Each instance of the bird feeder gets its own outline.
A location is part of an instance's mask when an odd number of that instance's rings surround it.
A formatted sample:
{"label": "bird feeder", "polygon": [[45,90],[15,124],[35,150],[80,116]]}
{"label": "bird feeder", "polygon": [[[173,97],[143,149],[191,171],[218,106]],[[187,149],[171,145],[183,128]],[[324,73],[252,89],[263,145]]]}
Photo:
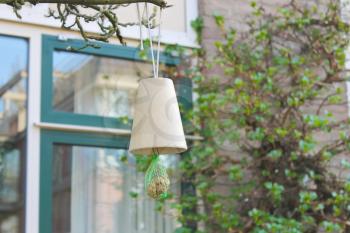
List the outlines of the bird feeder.
{"label": "bird feeder", "polygon": [[163,78],[148,78],[140,81],[137,93],[132,130],[129,151],[135,154],[149,155],[156,154],[169,154],[180,153],[186,151],[187,147],[179,109],[175,90],[173,82],[171,79]]}
{"label": "bird feeder", "polygon": [[[131,136],[129,150],[131,153],[143,155],[152,155],[151,162],[145,174],[145,189],[150,197],[154,199],[158,199],[165,195],[169,189],[170,181],[166,169],[161,163],[159,156],[161,154],[175,154],[183,152],[187,150],[187,146],[184,133],[176,94],[174,85],[172,79],[162,78],[159,77],[160,46],[161,30],[161,9],[159,18],[157,55],[155,58],[153,48],[150,19],[147,4],[145,2],[145,9],[147,20],[148,35],[150,42],[150,50],[152,58],[152,65],[154,78],[147,78],[140,81],[137,92]],[[142,28],[142,21],[138,3],[137,5],[138,17],[139,15],[141,50],[143,49]]]}

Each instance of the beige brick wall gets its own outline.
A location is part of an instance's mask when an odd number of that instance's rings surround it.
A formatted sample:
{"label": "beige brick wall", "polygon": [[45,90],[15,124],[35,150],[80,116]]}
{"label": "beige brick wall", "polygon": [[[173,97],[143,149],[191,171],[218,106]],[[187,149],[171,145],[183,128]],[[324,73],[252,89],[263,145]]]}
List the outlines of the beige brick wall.
{"label": "beige brick wall", "polygon": [[[250,0],[199,0],[199,15],[203,18],[204,22],[203,39],[202,45],[207,51],[208,56],[215,56],[216,50],[213,45],[215,41],[220,40],[220,31],[215,24],[213,16],[216,12],[224,17],[227,25],[226,26],[235,28],[237,30],[244,32],[247,28],[246,24],[249,14],[252,11],[251,2]],[[272,12],[277,6],[281,6],[287,2],[289,2],[285,0],[256,0],[257,4],[264,6],[264,8]],[[346,104],[339,106],[332,106],[327,110],[333,112],[337,119],[343,119],[348,116],[348,109]],[[308,0],[296,0],[300,3],[307,4]],[[320,4],[320,8],[325,0],[319,0]],[[210,74],[217,74],[217,71],[215,71]],[[321,141],[326,139],[328,137],[323,137]],[[344,94],[344,100],[348,97]],[[346,89],[345,84],[344,87]]]}
{"label": "beige brick wall", "polygon": [[[203,43],[202,45],[211,52],[215,51],[212,45],[214,41],[220,39],[220,32],[215,25],[213,18],[213,14],[217,13],[224,16],[228,25],[238,30],[242,30],[243,31],[247,28],[246,24],[247,16],[252,10],[250,5],[251,1],[247,0],[199,0],[199,13],[204,20]],[[286,0],[257,0],[257,4],[262,4],[269,9],[273,9],[277,5],[281,5],[286,3]]]}
{"label": "beige brick wall", "polygon": [[[246,21],[247,23],[247,18],[252,9],[250,5],[251,1],[247,0],[199,0],[199,13],[204,20],[203,41],[202,45],[207,51],[208,56],[214,56],[216,52],[213,43],[221,38],[220,31],[216,26],[213,18],[213,14],[217,13],[221,15],[226,19],[226,23],[229,27],[233,27],[237,30],[244,32],[247,28]],[[344,178],[345,175],[349,175],[349,173],[343,170],[340,165],[340,161],[343,159],[350,161],[350,154],[344,154],[335,159],[331,162],[330,167],[334,173]],[[338,106],[330,106],[327,111],[331,111],[337,119],[343,119],[348,117],[348,109],[346,104]],[[266,10],[273,11],[278,6],[286,4],[287,0],[257,0],[256,3],[263,5]],[[325,142],[333,137],[335,132],[333,134],[325,135],[316,135],[320,142]],[[229,153],[229,149],[233,145],[229,145],[222,153]],[[210,71],[209,75],[214,74],[218,75],[218,70]],[[299,3],[308,4],[308,0],[299,0]],[[319,0],[321,7],[324,0]],[[347,97],[345,94],[344,99],[345,101]]]}
{"label": "beige brick wall", "polygon": [[[247,28],[246,23],[247,17],[252,10],[252,8],[250,5],[253,0],[198,0],[199,10],[199,15],[204,18],[204,23],[205,27],[203,33],[203,46],[206,48],[212,49],[212,45],[214,41],[220,39],[220,32],[215,25],[213,18],[213,13],[218,13],[224,16],[228,25],[238,30],[243,31]],[[267,10],[273,11],[277,6],[282,6],[290,1],[284,0],[255,0],[258,5],[262,5]],[[295,0],[298,2],[304,4],[308,4],[308,0]],[[322,7],[322,3],[326,0],[317,0]]]}

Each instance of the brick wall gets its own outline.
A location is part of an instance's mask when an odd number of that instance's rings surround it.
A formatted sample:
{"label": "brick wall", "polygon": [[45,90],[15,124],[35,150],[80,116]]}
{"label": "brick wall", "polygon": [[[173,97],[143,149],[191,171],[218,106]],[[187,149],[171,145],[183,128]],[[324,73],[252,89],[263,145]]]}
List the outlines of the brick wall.
{"label": "brick wall", "polygon": [[[250,5],[251,1],[247,0],[199,0],[199,13],[204,21],[203,41],[202,46],[209,50],[208,53],[215,52],[215,50],[212,45],[214,41],[220,39],[220,32],[217,28],[213,19],[213,14],[217,13],[224,16],[228,25],[229,25],[237,30],[243,31],[247,28],[246,23],[247,16],[252,10]],[[287,2],[285,0],[258,0],[257,3],[262,4],[268,9],[273,9],[276,5],[280,5]]]}
{"label": "brick wall", "polygon": [[[204,19],[203,41],[202,45],[207,51],[208,56],[214,56],[216,52],[214,45],[213,45],[216,40],[220,40],[220,31],[215,24],[213,14],[217,13],[225,17],[226,22],[226,26],[232,27],[240,32],[244,32],[247,28],[246,22],[250,13],[252,12],[251,1],[247,0],[199,0],[199,15]],[[334,114],[338,120],[348,117],[348,108],[346,104],[335,106],[330,106],[328,110]],[[289,1],[283,0],[256,0],[257,4],[263,5],[265,9],[272,12],[276,7],[287,3]],[[329,140],[332,135],[317,135],[321,142]],[[299,3],[308,4],[308,0],[297,0]],[[218,70],[213,70],[208,75],[214,74],[218,76]],[[320,4],[320,7],[322,7],[324,0],[318,0]],[[332,164],[334,166],[340,162],[338,161],[333,161]],[[344,101],[348,98],[344,93]],[[345,84],[344,87],[346,89]]]}

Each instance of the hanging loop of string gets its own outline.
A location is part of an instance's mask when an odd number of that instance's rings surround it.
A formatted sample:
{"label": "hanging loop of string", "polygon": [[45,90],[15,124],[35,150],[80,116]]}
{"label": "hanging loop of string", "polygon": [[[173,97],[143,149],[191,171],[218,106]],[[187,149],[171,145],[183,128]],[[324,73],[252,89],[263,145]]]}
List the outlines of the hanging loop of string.
{"label": "hanging loop of string", "polygon": [[159,18],[158,35],[158,40],[157,51],[157,55],[156,72],[156,76],[158,79],[159,75],[159,70],[160,54],[160,49],[161,33],[162,17],[162,8],[160,8]]}
{"label": "hanging loop of string", "polygon": [[160,48],[161,32],[162,8],[160,8],[159,20],[158,33],[157,55],[157,57],[155,58],[153,45],[153,41],[151,29],[150,15],[149,14],[147,3],[145,3],[145,7],[147,20],[148,36],[150,41],[150,47],[152,60],[153,72],[154,77],[157,78],[159,77],[159,70],[160,52]]}
{"label": "hanging loop of string", "polygon": [[138,19],[139,23],[139,27],[140,43],[140,50],[144,50],[143,37],[142,23],[143,15],[141,19],[141,15],[139,3],[136,3],[137,11]]}

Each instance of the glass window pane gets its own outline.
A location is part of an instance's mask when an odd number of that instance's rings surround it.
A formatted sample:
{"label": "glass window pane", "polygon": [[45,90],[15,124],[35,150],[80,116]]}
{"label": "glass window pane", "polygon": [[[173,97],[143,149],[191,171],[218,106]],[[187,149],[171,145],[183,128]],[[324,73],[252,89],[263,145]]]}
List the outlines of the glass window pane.
{"label": "glass window pane", "polygon": [[24,208],[25,194],[24,190],[25,174],[25,141],[26,135],[25,131],[26,127],[26,103],[28,52],[28,42],[24,39],[0,35],[0,129],[0,232],[5,233],[16,233],[24,231]]}
{"label": "glass window pane", "polygon": [[60,51],[54,51],[53,58],[53,85],[54,89],[53,100],[53,106],[54,110],[59,111],[108,117],[127,117],[131,118],[133,114],[133,106],[139,79],[151,76],[152,67],[151,64],[134,61],[96,56],[79,53]]}
{"label": "glass window pane", "polygon": [[[162,214],[157,212],[155,202],[148,198],[144,192],[144,174],[136,171],[134,157],[128,154],[126,150],[116,149],[108,149],[91,147],[75,146],[60,144],[55,144],[54,148],[52,173],[53,171],[53,213],[53,233],[156,233],[172,233],[176,227],[174,219],[168,211]],[[165,163],[169,170],[175,167],[178,158],[175,156],[167,156]],[[174,181],[172,185],[173,192],[177,192],[178,183]],[[130,192],[135,192],[139,193],[139,197],[135,199],[130,196]],[[124,156],[128,156],[128,163],[122,162]]]}

